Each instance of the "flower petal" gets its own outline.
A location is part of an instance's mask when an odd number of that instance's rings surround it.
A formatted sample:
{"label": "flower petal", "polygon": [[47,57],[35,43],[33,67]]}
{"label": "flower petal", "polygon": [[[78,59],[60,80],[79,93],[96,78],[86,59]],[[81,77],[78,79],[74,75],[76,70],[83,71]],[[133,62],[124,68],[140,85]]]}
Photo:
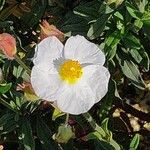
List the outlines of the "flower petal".
{"label": "flower petal", "polygon": [[96,94],[96,98],[95,103],[96,103],[102,99],[106,94],[108,90],[108,84],[110,76],[110,74],[108,70],[108,69],[103,66],[95,65],[89,65],[83,68],[84,70],[83,69],[84,74],[83,76],[83,80],[86,80],[86,82],[91,88],[93,92],[94,93]]}
{"label": "flower petal", "polygon": [[34,64],[42,67],[48,68],[52,65],[53,61],[54,60],[60,57],[61,57],[63,48],[63,44],[55,37],[54,36],[46,38],[39,43],[36,47],[35,50],[35,54],[33,60]]}
{"label": "flower petal", "polygon": [[105,61],[105,56],[101,50],[93,43],[90,42],[83,37],[84,36],[76,35],[78,36],[73,36],[68,39],[65,45],[64,52],[64,56],[66,59],[70,59],[77,60],[81,63],[87,63],[98,64],[103,65]]}
{"label": "flower petal", "polygon": [[64,84],[64,86],[59,90],[56,100],[57,98],[57,105],[60,110],[67,113],[74,114],[79,114],[87,112],[94,104],[95,102],[95,96],[91,89],[86,83],[80,82],[81,83],[76,85],[72,85]]}
{"label": "flower petal", "polygon": [[52,70],[47,71],[43,70],[38,66],[34,66],[32,69],[31,76],[31,83],[34,90],[37,95],[38,96],[42,99],[50,101],[54,101],[55,96],[54,96],[57,91],[61,85],[62,83],[57,73],[52,71]]}

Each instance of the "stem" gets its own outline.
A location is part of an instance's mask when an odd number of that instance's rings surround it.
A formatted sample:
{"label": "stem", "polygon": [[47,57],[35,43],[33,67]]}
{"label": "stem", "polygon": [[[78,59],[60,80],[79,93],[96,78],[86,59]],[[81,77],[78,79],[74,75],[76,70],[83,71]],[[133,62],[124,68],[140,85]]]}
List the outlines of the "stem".
{"label": "stem", "polygon": [[97,123],[93,120],[92,116],[88,113],[84,113],[83,115],[84,117],[89,123],[94,130],[96,129]]}
{"label": "stem", "polygon": [[85,117],[85,118],[89,123],[94,130],[100,132],[100,133],[104,138],[106,135],[106,134],[104,130],[94,121],[92,117],[89,113],[86,113],[82,115]]}
{"label": "stem", "polygon": [[114,99],[114,101],[113,102],[116,108],[119,108],[125,111],[125,112],[130,114],[140,119],[145,121],[150,122],[150,114],[149,113],[145,113],[134,108],[126,103],[119,99]]}
{"label": "stem", "polygon": [[20,66],[26,70],[29,75],[31,74],[31,70],[29,68],[22,60],[21,58],[20,60],[20,56],[19,58],[16,54],[14,57],[16,61],[20,64]]}
{"label": "stem", "polygon": [[108,133],[94,121],[92,117],[89,113],[86,113],[82,115],[85,117],[85,118],[90,124],[92,128],[100,134],[104,141],[106,141],[114,147],[115,149],[120,150],[121,150],[120,145],[119,147],[118,143],[115,143],[117,142],[113,140],[110,134],[109,136]]}
{"label": "stem", "polygon": [[69,118],[69,113],[66,114],[66,119],[65,123],[67,126]]}

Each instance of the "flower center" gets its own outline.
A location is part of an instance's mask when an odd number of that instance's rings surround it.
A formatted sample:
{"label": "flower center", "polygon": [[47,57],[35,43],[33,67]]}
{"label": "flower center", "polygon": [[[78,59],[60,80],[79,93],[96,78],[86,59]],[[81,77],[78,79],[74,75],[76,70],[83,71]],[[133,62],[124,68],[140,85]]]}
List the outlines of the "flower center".
{"label": "flower center", "polygon": [[63,80],[70,84],[75,84],[78,80],[82,76],[83,72],[82,68],[79,62],[78,61],[68,60],[66,61],[62,64],[60,65],[59,74],[62,80]]}

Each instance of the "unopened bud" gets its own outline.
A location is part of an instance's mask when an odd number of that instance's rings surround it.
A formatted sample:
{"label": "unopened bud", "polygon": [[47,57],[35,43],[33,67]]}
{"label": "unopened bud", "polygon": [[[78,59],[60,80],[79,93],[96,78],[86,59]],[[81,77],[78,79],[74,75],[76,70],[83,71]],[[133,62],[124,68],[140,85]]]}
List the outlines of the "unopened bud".
{"label": "unopened bud", "polygon": [[57,141],[59,143],[67,143],[74,135],[74,134],[70,125],[68,125],[62,124],[64,125],[59,126],[58,131],[58,133],[53,135],[53,139]]}
{"label": "unopened bud", "polygon": [[4,33],[0,34],[0,49],[5,55],[8,59],[14,59],[14,55],[15,55],[17,51],[16,50],[16,42],[15,38],[11,35],[7,33]]}

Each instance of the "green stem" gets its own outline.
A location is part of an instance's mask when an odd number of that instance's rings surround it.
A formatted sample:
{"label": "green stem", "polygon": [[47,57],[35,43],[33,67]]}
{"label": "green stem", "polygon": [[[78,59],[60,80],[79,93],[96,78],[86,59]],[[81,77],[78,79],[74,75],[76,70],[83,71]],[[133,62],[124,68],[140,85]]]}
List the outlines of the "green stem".
{"label": "green stem", "polygon": [[66,119],[65,123],[67,126],[69,118],[69,113],[66,114]]}
{"label": "green stem", "polygon": [[16,61],[20,64],[20,66],[26,70],[29,75],[31,74],[31,70],[30,69],[20,58],[20,56],[19,58],[16,54],[14,57]]}
{"label": "green stem", "polygon": [[104,130],[97,124],[89,113],[84,113],[83,115],[86,120],[88,121],[92,128],[96,131],[101,132],[101,135],[104,137],[106,134]]}
{"label": "green stem", "polygon": [[107,133],[105,132],[103,128],[102,128],[94,121],[92,117],[89,113],[87,113],[83,114],[83,115],[88,122],[90,123],[91,127],[101,135],[103,139],[104,140],[111,144],[116,150],[121,150],[121,149],[118,143],[111,138],[113,137],[108,137]]}
{"label": "green stem", "polygon": [[84,113],[83,115],[84,117],[89,123],[94,130],[96,129],[97,123],[93,120],[92,116],[88,113]]}

